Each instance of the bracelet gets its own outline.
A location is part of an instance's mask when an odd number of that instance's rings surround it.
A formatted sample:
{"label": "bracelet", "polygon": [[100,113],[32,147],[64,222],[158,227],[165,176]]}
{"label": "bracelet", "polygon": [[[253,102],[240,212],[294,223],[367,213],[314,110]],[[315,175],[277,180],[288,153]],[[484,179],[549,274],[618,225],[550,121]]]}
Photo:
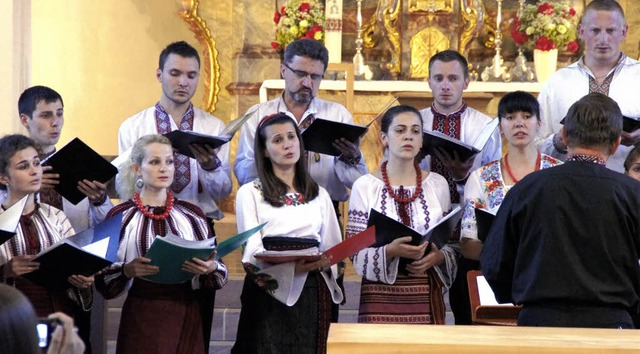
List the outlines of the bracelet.
{"label": "bracelet", "polygon": [[567,149],[563,149],[559,147],[556,141],[555,134],[552,138],[552,144],[555,150],[560,153],[563,154],[567,154],[568,150]]}
{"label": "bracelet", "polygon": [[352,166],[356,166],[360,161],[362,157],[362,155],[360,154],[355,155],[355,156],[348,158],[343,155],[340,155],[339,160],[347,164]]}
{"label": "bracelet", "polygon": [[105,203],[105,202],[107,198],[107,193],[105,192],[100,200],[99,200],[95,202],[90,202],[95,206],[99,206]]}

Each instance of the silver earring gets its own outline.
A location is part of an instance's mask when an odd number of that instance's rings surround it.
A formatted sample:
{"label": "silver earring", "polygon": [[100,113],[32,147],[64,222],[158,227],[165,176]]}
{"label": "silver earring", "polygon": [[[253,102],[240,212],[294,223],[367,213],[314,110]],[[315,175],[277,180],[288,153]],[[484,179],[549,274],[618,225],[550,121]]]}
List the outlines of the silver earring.
{"label": "silver earring", "polygon": [[135,185],[138,189],[142,189],[144,185],[144,182],[141,176],[139,177],[138,177],[135,183]]}

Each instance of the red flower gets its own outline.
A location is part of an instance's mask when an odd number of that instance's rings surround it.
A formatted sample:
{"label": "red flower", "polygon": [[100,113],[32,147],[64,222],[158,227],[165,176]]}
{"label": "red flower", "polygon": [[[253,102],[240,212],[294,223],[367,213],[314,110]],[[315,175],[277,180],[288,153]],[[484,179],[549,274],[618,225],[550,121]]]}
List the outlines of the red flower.
{"label": "red flower", "polygon": [[570,8],[569,11],[569,15],[572,17],[576,15],[576,12],[574,8]]}
{"label": "red flower", "polygon": [[306,2],[302,2],[299,6],[298,10],[301,12],[308,12],[312,9],[311,8],[310,4]]}
{"label": "red flower", "polygon": [[323,29],[324,28],[320,25],[316,24],[310,29],[314,31],[314,33],[317,32],[321,32]]}
{"label": "red flower", "polygon": [[286,11],[286,7],[287,6],[283,5],[280,10],[279,12],[283,15],[284,15]]}
{"label": "red flower", "polygon": [[569,42],[567,45],[567,50],[572,53],[574,53],[579,49],[579,45],[578,44],[576,40]]}
{"label": "red flower", "polygon": [[277,42],[273,41],[271,43],[272,48],[277,51],[279,50],[280,46]]}
{"label": "red flower", "polygon": [[542,14],[548,15],[552,15],[554,13],[554,9],[553,5],[550,4],[546,2],[538,6],[538,12]]}
{"label": "red flower", "polygon": [[282,15],[281,16],[280,12],[276,11],[274,14],[274,18],[273,19],[276,25],[277,24],[278,24]]}
{"label": "red flower", "polygon": [[512,38],[516,44],[520,46],[525,44],[526,43],[528,39],[528,35],[527,34],[520,31],[520,29],[521,23],[518,17],[516,17],[513,23],[511,30],[511,34]]}
{"label": "red flower", "polygon": [[536,40],[535,45],[535,49],[546,51],[548,51],[556,48],[556,44],[551,40],[545,36],[541,36]]}

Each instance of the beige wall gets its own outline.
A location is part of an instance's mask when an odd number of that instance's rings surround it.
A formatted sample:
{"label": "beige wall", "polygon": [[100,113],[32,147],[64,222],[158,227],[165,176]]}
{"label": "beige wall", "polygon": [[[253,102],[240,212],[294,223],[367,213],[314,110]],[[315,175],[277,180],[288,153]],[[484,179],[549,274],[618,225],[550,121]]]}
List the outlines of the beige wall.
{"label": "beige wall", "polygon": [[[117,130],[121,122],[129,116],[155,103],[160,98],[160,86],[155,77],[158,54],[168,43],[178,40],[185,40],[197,47],[197,42],[185,23],[177,14],[181,7],[179,0],[155,0],[151,1],[131,0],[105,1],[49,0],[31,0],[31,71],[28,86],[40,84],[50,86],[61,94],[65,102],[65,124],[59,146],[78,136],[101,154],[117,154]],[[194,102],[200,103],[200,89],[196,94]]]}

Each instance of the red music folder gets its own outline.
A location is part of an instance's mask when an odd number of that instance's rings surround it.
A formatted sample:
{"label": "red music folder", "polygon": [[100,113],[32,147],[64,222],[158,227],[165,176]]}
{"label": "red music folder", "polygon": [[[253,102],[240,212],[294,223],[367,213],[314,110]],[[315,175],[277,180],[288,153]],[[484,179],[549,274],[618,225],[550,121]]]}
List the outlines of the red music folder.
{"label": "red music folder", "polygon": [[329,266],[336,264],[344,259],[349,257],[365,248],[369,247],[375,243],[376,239],[375,226],[372,226],[359,233],[349,238],[326,251],[324,255],[328,258]]}

